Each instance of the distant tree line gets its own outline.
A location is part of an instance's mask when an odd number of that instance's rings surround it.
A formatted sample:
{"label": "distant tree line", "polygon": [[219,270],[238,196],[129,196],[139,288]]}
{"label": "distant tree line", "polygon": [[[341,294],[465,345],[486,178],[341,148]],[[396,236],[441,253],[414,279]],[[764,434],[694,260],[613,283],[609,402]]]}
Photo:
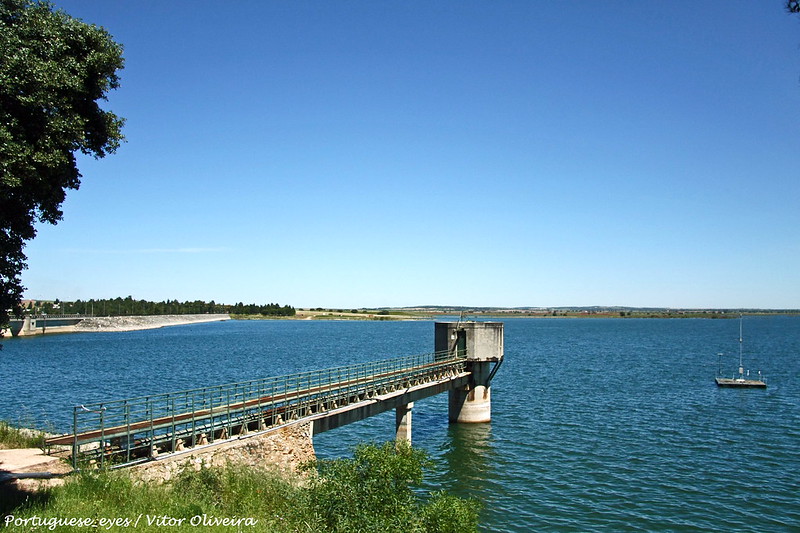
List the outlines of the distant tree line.
{"label": "distant tree line", "polygon": [[281,306],[277,303],[273,303],[262,305],[250,304],[246,305],[240,302],[232,306],[223,306],[229,309],[223,312],[235,314],[259,314],[267,316],[293,316],[297,313],[294,307],[287,305]]}
{"label": "distant tree line", "polygon": [[181,302],[177,300],[168,300],[157,302],[142,300],[138,300],[129,296],[125,298],[78,300],[69,302],[61,300],[24,302],[26,310],[31,313],[66,314],[77,314],[103,316],[194,314],[247,314],[251,315],[260,314],[266,316],[293,316],[297,313],[294,307],[287,305],[282,306],[276,303],[262,304],[245,304],[241,302],[233,305],[199,300]]}

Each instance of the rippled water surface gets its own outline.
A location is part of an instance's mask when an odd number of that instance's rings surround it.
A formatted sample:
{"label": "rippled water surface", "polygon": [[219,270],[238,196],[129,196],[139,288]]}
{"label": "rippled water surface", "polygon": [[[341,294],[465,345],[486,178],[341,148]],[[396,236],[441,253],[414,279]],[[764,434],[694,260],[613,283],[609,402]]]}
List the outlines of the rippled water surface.
{"label": "rippled water surface", "polygon": [[[447,425],[447,396],[441,395],[415,404],[413,442],[431,453],[436,465],[427,477],[428,489],[443,487],[483,501],[482,526],[485,531],[709,531],[799,531],[800,522],[800,317],[745,317],[745,366],[767,373],[768,390],[718,389],[713,383],[720,351],[730,373],[738,356],[738,320],[520,319],[505,321],[505,361],[492,384],[493,422],[481,425]],[[59,431],[69,431],[72,405],[223,383],[433,351],[433,322],[376,322],[234,321],[137,332],[73,334],[5,340],[0,356],[0,418]],[[394,436],[394,414],[386,414],[315,437],[315,446],[320,457],[345,456],[359,440],[383,441]]]}

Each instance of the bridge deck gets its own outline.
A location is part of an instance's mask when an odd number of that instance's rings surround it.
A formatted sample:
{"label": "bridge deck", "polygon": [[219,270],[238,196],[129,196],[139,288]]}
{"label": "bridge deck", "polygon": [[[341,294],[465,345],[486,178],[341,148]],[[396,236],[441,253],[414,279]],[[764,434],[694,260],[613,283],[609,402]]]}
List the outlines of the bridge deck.
{"label": "bridge deck", "polygon": [[212,440],[229,437],[237,430],[242,433],[253,423],[260,427],[279,424],[289,419],[333,408],[339,403],[348,403],[436,378],[458,375],[464,371],[466,360],[443,353],[433,353],[259,380],[139,398],[74,407],[73,433],[47,439],[46,444],[53,446],[71,445],[73,449],[73,466],[78,467],[78,463],[92,459],[119,465],[154,455],[153,447],[159,447],[162,453],[180,449],[184,440],[197,443],[200,435]]}

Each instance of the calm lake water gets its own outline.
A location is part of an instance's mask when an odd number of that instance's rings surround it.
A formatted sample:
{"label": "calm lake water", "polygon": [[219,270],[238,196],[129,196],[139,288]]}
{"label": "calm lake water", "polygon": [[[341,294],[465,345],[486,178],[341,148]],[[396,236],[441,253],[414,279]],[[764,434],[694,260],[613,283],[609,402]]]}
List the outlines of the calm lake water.
{"label": "calm lake water", "polygon": [[[445,488],[483,501],[482,528],[486,531],[800,531],[800,317],[745,317],[745,366],[767,373],[768,390],[718,389],[713,382],[721,351],[730,374],[738,357],[738,321],[686,319],[513,319],[505,321],[505,361],[492,384],[493,422],[485,425],[448,425],[446,394],[415,404],[413,444],[427,450],[437,463],[427,477],[427,489]],[[433,351],[433,322],[389,322],[235,321],[123,333],[88,333],[4,340],[0,357],[0,418],[53,431],[69,431],[73,405],[231,382]],[[394,413],[389,413],[315,437],[319,457],[347,456],[359,441],[385,441],[394,435]]]}

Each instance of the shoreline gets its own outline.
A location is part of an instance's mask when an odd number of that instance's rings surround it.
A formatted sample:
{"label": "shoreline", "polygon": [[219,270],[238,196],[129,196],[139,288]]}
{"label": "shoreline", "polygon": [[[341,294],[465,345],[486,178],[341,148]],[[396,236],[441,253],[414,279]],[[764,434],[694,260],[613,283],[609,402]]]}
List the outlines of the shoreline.
{"label": "shoreline", "polygon": [[[354,312],[328,309],[320,310],[298,309],[296,316],[209,314],[117,316],[107,317],[89,317],[76,324],[60,326],[49,325],[45,328],[37,328],[13,336],[8,328],[2,328],[2,338],[20,337],[67,333],[139,331],[173,326],[233,320],[289,320],[312,321],[419,321],[440,320],[446,317],[458,318],[458,313],[413,311],[409,312],[362,311]],[[694,312],[597,312],[593,313],[579,312],[536,313],[484,311],[464,314],[463,320],[488,319],[500,320],[509,319],[656,319],[683,319],[687,318],[720,319],[739,318],[739,312],[710,312],[706,311]],[[800,313],[783,311],[748,312],[747,316],[793,316]]]}
{"label": "shoreline", "polygon": [[100,317],[88,318],[73,326],[75,332],[113,332],[145,330],[180,325],[224,321],[230,320],[230,314],[193,314],[191,315],[156,315],[134,316]]}
{"label": "shoreline", "polygon": [[231,320],[230,314],[190,314],[188,315],[153,315],[131,316],[97,317],[86,318],[73,325],[53,326],[49,325],[45,328],[36,328],[24,333],[20,331],[18,335],[12,335],[8,329],[2,329],[3,338],[36,336],[41,335],[95,332],[119,332],[158,329],[164,327]]}

